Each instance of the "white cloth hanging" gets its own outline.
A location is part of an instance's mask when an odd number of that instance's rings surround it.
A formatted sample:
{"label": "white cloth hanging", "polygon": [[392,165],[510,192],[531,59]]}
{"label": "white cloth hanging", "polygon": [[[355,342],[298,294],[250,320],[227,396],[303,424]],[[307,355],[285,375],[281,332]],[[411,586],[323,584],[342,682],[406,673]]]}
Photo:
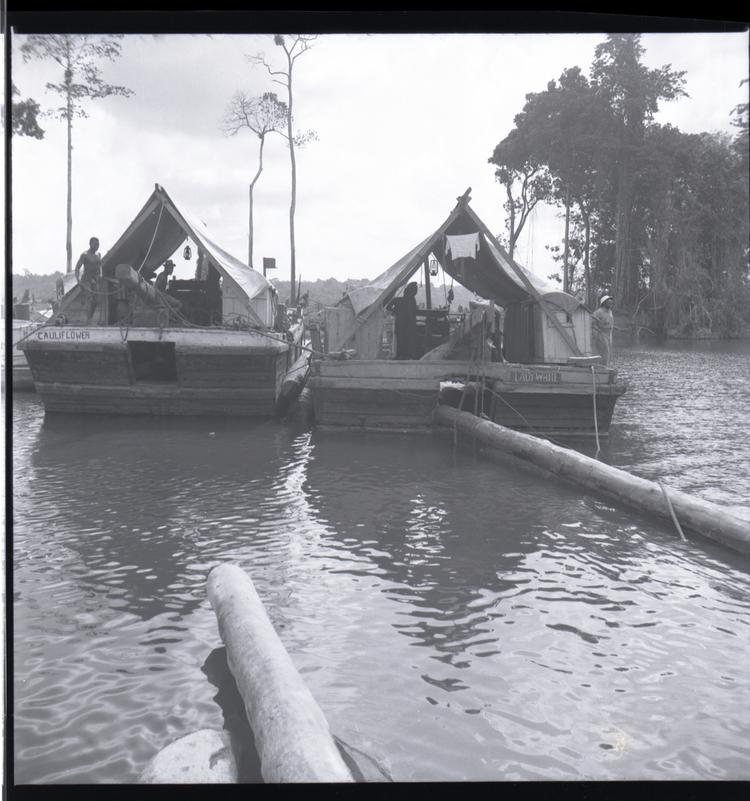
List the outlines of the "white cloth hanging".
{"label": "white cloth hanging", "polygon": [[479,232],[463,235],[446,235],[446,253],[450,253],[452,259],[465,258],[475,259],[479,250],[480,245]]}

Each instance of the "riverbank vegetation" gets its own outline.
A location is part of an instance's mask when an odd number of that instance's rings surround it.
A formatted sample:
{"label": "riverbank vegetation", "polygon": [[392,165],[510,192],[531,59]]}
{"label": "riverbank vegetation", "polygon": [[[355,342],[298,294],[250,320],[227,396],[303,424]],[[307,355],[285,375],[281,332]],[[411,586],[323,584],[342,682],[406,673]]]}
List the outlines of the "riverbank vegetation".
{"label": "riverbank vegetation", "polygon": [[561,267],[563,290],[583,293],[590,307],[601,292],[611,293],[637,329],[645,328],[658,336],[734,337],[750,331],[750,277],[748,267],[748,104],[726,110],[737,130],[736,137],[714,133],[687,134],[654,120],[661,104],[687,96],[685,73],[674,71],[669,64],[653,70],[644,65],[639,35],[610,35],[597,48],[587,77],[578,66],[566,70],[542,92],[526,94],[526,103],[514,120],[515,126],[495,148],[489,160],[504,191],[507,228],[504,238],[511,252],[531,211],[540,201],[559,207],[564,220],[562,242],[549,248]]}

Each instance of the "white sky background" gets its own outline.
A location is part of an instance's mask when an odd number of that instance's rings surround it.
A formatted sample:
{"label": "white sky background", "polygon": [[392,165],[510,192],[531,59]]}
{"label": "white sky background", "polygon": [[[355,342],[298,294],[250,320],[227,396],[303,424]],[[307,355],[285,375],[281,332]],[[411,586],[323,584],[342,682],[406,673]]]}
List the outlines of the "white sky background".
{"label": "white sky background", "polygon": [[[346,34],[319,36],[310,51],[296,62],[294,78],[295,129],[314,129],[320,139],[297,152],[298,183],[296,223],[297,273],[304,280],[376,277],[444,221],[459,195],[472,186],[472,207],[495,233],[504,229],[503,194],[488,160],[496,144],[508,134],[528,92],[540,92],[567,67],[579,65],[586,74],[604,34]],[[126,35],[120,60],[101,64],[105,81],[130,87],[136,93],[129,99],[114,97],[87,103],[88,119],[75,119],[73,135],[73,261],[97,235],[104,254],[130,223],[158,182],[205,222],[216,241],[243,261],[247,260],[247,189],[257,167],[258,139],[247,130],[225,138],[218,125],[234,91],[275,91],[285,100],[285,89],[272,83],[264,68],[251,65],[245,56],[263,52],[280,68],[283,54],[266,35],[170,35]],[[686,71],[688,97],[663,105],[657,121],[674,125],[684,132],[723,131],[735,134],[730,122],[733,106],[747,101],[748,33],[643,34],[646,65]],[[13,271],[43,273],[65,270],[66,124],[46,117],[44,140],[12,137]],[[288,280],[290,167],[284,139],[277,136],[267,138],[264,171],[255,189],[255,267],[264,256],[275,256],[279,269],[268,276]],[[541,277],[555,269],[544,246],[561,242],[563,226],[553,210],[540,210],[522,234],[517,258]],[[25,37],[13,37],[12,76],[23,98],[32,97],[47,109],[58,99],[44,88],[46,81],[60,80],[62,70],[52,62],[23,62],[18,49]],[[177,277],[185,277],[187,267],[177,253]]]}

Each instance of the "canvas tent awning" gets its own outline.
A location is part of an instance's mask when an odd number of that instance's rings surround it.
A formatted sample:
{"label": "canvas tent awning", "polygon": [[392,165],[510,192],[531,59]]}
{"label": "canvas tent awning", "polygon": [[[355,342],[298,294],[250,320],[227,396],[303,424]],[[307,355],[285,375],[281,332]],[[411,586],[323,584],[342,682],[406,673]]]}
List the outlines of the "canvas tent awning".
{"label": "canvas tent awning", "polygon": [[[390,288],[396,293],[420,267],[426,258],[433,254],[447,274],[460,284],[483,298],[504,306],[510,303],[526,300],[531,297],[522,280],[510,264],[510,256],[480,234],[480,249],[476,259],[453,260],[446,250],[446,235],[472,233],[478,231],[474,213],[467,204],[465,210],[454,211],[439,228],[367,286],[357,288],[348,294],[356,315],[362,311]],[[540,293],[545,294],[558,291],[556,286],[534,275],[516,263],[516,270],[521,270]],[[385,297],[382,302],[387,302],[391,298]]]}
{"label": "canvas tent awning", "polygon": [[243,263],[221,248],[211,237],[206,226],[182,204],[177,205],[163,187],[157,184],[152,194],[139,213],[123,234],[102,259],[102,267],[105,275],[118,264],[127,263],[148,279],[189,237],[205,251],[219,272],[233,281],[250,300],[266,292],[275,292],[274,288],[264,276]]}
{"label": "canvas tent awning", "polygon": [[[360,325],[364,323],[374,311],[387,305],[399,290],[422,266],[432,253],[447,274],[460,284],[484,298],[503,306],[526,300],[533,300],[537,302],[575,354],[581,353],[550,309],[549,303],[559,306],[559,296],[563,294],[552,284],[533,275],[516,263],[502,247],[469,205],[470,188],[458,199],[458,203],[443,223],[433,233],[365,287],[358,288],[347,296],[354,309],[355,317],[351,332],[342,341],[347,341]],[[446,251],[446,235],[463,235],[479,233],[480,246],[476,259],[453,259]],[[566,295],[574,306],[579,304],[576,299]],[[570,304],[566,301],[563,307],[567,312]]]}

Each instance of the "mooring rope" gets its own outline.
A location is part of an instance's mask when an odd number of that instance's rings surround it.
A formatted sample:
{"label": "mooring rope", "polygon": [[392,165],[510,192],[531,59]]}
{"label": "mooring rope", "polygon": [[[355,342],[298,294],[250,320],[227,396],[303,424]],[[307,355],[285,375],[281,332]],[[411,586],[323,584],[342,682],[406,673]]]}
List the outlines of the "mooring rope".
{"label": "mooring rope", "polygon": [[595,458],[598,458],[600,451],[600,445],[598,427],[598,420],[596,398],[597,390],[596,379],[595,366],[591,365],[592,378],[593,382],[593,390],[592,394],[593,404],[593,415],[597,449]]}
{"label": "mooring rope", "polygon": [[685,536],[678,520],[672,504],[665,487],[660,478],[657,483],[659,484],[669,510],[672,519],[683,542],[688,542]]}
{"label": "mooring rope", "polygon": [[142,263],[140,267],[137,272],[140,276],[141,271],[147,260],[153,246],[159,226],[164,206],[164,202],[162,199],[160,206],[159,214],[157,220],[153,235],[147,251]]}

